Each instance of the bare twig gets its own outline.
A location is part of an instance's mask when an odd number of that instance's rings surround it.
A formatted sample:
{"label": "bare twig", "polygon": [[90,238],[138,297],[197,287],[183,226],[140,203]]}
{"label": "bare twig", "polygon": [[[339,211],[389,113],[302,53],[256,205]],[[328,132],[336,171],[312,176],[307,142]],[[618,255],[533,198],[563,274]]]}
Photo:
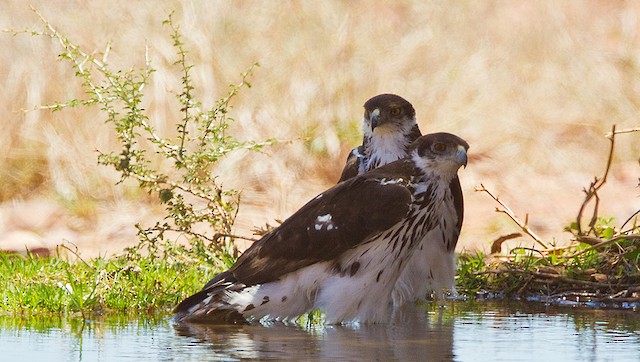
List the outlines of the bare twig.
{"label": "bare twig", "polygon": [[[576,221],[577,233],[580,236],[588,235],[592,232],[597,236],[599,236],[594,228],[597,221],[599,203],[600,199],[597,193],[607,181],[608,174],[612,163],[615,141],[615,135],[619,133],[616,130],[616,125],[614,124],[611,132],[608,136],[610,143],[610,149],[605,171],[602,178],[595,177],[593,183],[592,181],[588,189],[583,189],[586,195],[585,199],[582,204],[579,210]],[[592,216],[589,225],[589,231],[583,234],[581,223],[583,214],[587,206],[591,201],[591,200],[595,198]]]}
{"label": "bare twig", "polygon": [[583,250],[568,257],[568,259],[574,258],[592,250],[598,249],[603,247],[617,242],[623,240],[640,240],[640,235],[620,235],[610,239],[602,241],[594,245],[593,246],[590,241],[594,239],[592,238],[579,237],[575,239],[578,241],[582,241],[584,240],[592,246],[588,247],[589,248]]}
{"label": "bare twig", "polygon": [[575,246],[572,242],[570,245],[564,246],[563,247],[555,246],[551,248],[547,249],[540,250],[541,253],[548,254],[557,254],[566,250],[568,250],[574,248]]}
{"label": "bare twig", "polygon": [[623,134],[636,132],[640,132],[640,128],[630,128],[632,129],[627,129],[613,132],[611,133],[607,133],[606,136],[607,138],[611,138],[612,137],[616,134]]}
{"label": "bare twig", "polygon": [[91,267],[80,255],[78,248],[78,246],[66,240],[64,240],[68,243],[74,246],[75,248],[75,250],[73,250],[64,243],[59,245],[58,246],[67,250],[73,254],[83,263],[88,267],[92,268]]}
{"label": "bare twig", "polygon": [[[535,277],[532,281],[550,282],[551,281],[562,282],[570,284],[585,286],[599,288],[610,288],[613,286],[608,283],[595,282],[589,281],[570,278],[562,275],[542,272],[538,272],[530,270],[516,269],[510,269],[508,270],[489,270],[476,273],[478,275],[485,275],[492,274],[496,275],[517,273]],[[624,285],[621,287],[625,287],[628,285]],[[539,278],[541,279],[534,279]]]}
{"label": "bare twig", "polygon": [[520,233],[510,233],[512,234],[505,235],[498,238],[492,242],[491,250],[491,254],[498,253],[501,251],[501,247],[504,242],[508,240],[516,238],[522,236],[522,234]]}
{"label": "bare twig", "polygon": [[533,253],[537,253],[544,257],[545,255],[543,251],[532,248],[524,247],[516,247],[510,250],[511,254],[512,253],[517,250],[522,250],[532,252],[528,255],[533,257]]}
{"label": "bare twig", "polygon": [[594,237],[586,236],[581,236],[574,240],[576,241],[587,244],[591,246],[597,245],[603,241],[601,240],[603,239]]}
{"label": "bare twig", "polygon": [[475,188],[475,191],[480,192],[484,192],[488,194],[491,198],[499,204],[503,208],[497,208],[496,206],[495,212],[503,213],[510,217],[518,226],[521,230],[532,238],[540,245],[546,249],[549,249],[549,246],[529,228],[528,223],[528,215],[527,215],[524,223],[517,217],[515,215],[512,210],[501,201],[498,197],[493,195],[482,183],[480,186]]}
{"label": "bare twig", "polygon": [[[620,228],[622,230],[633,218],[639,214],[640,214],[640,209],[634,213],[624,222]],[[633,228],[629,230],[629,232],[637,228],[637,226],[634,226]],[[624,232],[623,230],[622,232]]]}
{"label": "bare twig", "polygon": [[[551,280],[555,280],[561,282],[577,285],[599,288],[611,288],[614,286],[610,283],[596,282],[576,279],[570,278],[565,276],[547,273],[536,272],[529,272],[528,273],[532,275],[543,279],[543,281]],[[518,272],[527,273],[526,271],[522,270],[518,270]],[[621,285],[617,287],[625,287],[628,285]]]}

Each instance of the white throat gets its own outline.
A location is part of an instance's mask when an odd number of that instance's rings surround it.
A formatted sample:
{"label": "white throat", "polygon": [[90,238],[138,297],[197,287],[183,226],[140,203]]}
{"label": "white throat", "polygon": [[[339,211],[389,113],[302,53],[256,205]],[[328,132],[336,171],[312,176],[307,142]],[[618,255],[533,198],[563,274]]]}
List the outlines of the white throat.
{"label": "white throat", "polygon": [[372,131],[370,127],[365,126],[364,132],[365,136],[364,162],[360,165],[362,166],[358,173],[362,173],[405,157],[407,154],[407,148],[411,141],[408,136],[416,124],[414,119],[413,122],[402,122],[401,129],[397,129],[398,124],[384,124],[379,126]]}

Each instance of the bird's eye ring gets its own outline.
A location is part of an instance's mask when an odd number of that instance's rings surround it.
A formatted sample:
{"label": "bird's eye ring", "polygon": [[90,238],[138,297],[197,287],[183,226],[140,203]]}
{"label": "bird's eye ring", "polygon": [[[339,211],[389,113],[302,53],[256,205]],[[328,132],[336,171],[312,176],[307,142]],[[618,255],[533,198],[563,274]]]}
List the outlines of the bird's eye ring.
{"label": "bird's eye ring", "polygon": [[396,116],[400,115],[401,111],[401,109],[397,107],[395,107],[390,110],[390,115],[392,116]]}
{"label": "bird's eye ring", "polygon": [[443,152],[447,149],[447,145],[444,143],[443,143],[437,142],[439,143],[435,143],[432,147],[433,150],[437,152]]}

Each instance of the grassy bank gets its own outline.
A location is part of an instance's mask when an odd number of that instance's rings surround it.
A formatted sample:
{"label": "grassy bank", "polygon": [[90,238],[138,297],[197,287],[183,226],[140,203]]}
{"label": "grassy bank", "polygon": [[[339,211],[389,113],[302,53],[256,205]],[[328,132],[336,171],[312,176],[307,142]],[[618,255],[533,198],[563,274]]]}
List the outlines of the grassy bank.
{"label": "grassy bank", "polygon": [[114,257],[83,260],[76,257],[52,257],[40,258],[30,255],[0,254],[0,312],[4,314],[17,315],[49,314],[54,315],[72,315],[119,314],[132,316],[142,314],[166,314],[181,300],[201,288],[205,281],[226,265],[222,260],[212,264],[209,253],[199,254],[192,250],[187,253],[181,246],[156,255],[142,255],[130,251]]}
{"label": "grassy bank", "polygon": [[461,255],[459,259],[458,282],[460,292],[472,298],[487,299],[517,299],[537,301],[554,304],[570,304],[600,308],[632,308],[636,309],[640,307],[640,272],[638,260],[640,235],[636,234],[612,243],[595,248],[589,244],[578,243],[572,247],[555,250],[540,251],[528,248],[513,250],[507,255],[485,255],[481,253]]}
{"label": "grassy bank", "polygon": [[[204,283],[231,263],[232,259],[220,260],[212,253],[206,252],[206,248],[187,249],[183,247],[173,247],[155,255],[138,253],[130,251],[114,257],[83,260],[76,257],[41,257],[0,254],[0,313],[8,315],[76,315],[85,317],[106,314],[136,316],[142,314],[167,315],[178,302],[201,288]],[[458,255],[458,289],[461,294],[471,299],[504,298],[531,299],[551,303],[573,301],[593,307],[632,308],[640,303],[640,274],[638,259],[640,252],[637,246],[640,235],[635,234],[617,242],[597,246],[577,242],[573,247],[541,252],[526,248],[513,250],[508,254],[485,255],[481,253]]]}

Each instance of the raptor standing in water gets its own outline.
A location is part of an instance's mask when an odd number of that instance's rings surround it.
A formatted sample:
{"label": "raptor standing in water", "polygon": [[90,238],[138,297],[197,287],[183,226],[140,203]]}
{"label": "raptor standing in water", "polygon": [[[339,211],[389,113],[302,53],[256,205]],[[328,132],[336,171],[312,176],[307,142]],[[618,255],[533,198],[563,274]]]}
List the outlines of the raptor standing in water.
{"label": "raptor standing in water", "polygon": [[290,217],[247,249],[230,269],[216,276],[200,291],[181,302],[174,310],[176,321],[205,322],[240,322],[265,318],[280,320],[295,318],[313,308],[318,308],[326,312],[326,323],[360,322],[365,323],[386,322],[390,315],[393,289],[426,234],[452,223],[450,211],[456,209],[450,186],[460,166],[466,165],[468,144],[457,136],[446,133],[437,133],[419,137],[407,151],[407,157],[340,183],[318,195]]}
{"label": "raptor standing in water", "polygon": [[[421,135],[415,116],[415,111],[411,103],[396,94],[380,94],[368,100],[364,105],[363,131],[364,135],[362,145],[352,150],[348,157],[339,182],[407,156],[407,151],[412,143]],[[455,293],[455,248],[462,226],[464,209],[462,190],[457,176],[451,181],[450,188],[455,208],[449,211],[448,221],[439,228],[428,233],[397,283],[393,295],[394,304],[399,305],[421,299],[432,293],[439,299],[443,299],[446,292]]]}

